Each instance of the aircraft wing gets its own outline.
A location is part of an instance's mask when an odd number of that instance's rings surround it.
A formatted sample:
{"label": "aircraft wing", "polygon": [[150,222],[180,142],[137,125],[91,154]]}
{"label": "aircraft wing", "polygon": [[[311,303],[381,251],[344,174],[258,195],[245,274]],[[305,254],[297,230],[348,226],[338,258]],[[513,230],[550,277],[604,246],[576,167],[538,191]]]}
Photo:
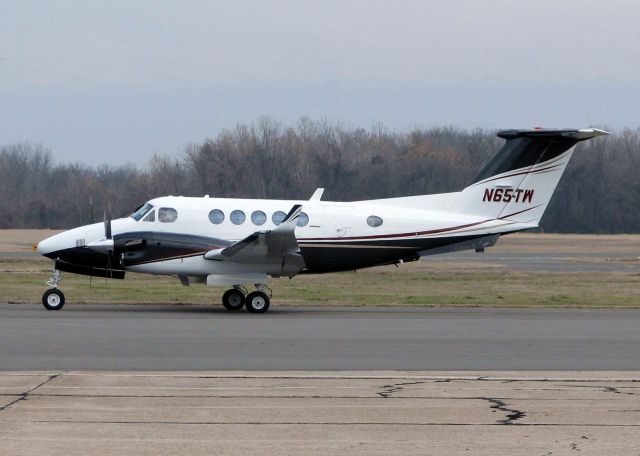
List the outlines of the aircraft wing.
{"label": "aircraft wing", "polygon": [[225,248],[212,250],[204,254],[204,258],[208,260],[234,262],[234,263],[271,266],[276,267],[269,270],[269,274],[284,275],[294,275],[304,267],[304,262],[299,252],[298,244],[294,233],[296,225],[303,206],[298,204],[293,206],[281,224],[273,230],[256,232],[237,242]]}

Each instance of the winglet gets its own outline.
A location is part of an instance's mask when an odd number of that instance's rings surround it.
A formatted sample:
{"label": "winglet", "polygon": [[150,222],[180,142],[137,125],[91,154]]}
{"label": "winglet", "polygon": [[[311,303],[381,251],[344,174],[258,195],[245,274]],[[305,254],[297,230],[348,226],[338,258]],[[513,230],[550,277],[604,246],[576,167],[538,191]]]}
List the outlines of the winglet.
{"label": "winglet", "polygon": [[324,188],[317,188],[313,194],[310,198],[309,201],[320,201],[324,191]]}
{"label": "winglet", "polygon": [[299,217],[302,210],[302,205],[296,203],[292,208],[286,216],[282,222],[274,231],[293,231],[295,228]]}

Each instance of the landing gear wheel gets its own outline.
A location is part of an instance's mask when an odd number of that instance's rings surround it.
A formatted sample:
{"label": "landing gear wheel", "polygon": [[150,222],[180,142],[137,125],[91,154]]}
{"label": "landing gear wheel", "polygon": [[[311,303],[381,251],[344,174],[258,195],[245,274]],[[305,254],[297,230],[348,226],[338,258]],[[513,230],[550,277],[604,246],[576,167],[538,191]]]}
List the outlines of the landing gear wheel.
{"label": "landing gear wheel", "polygon": [[268,309],[270,304],[270,300],[268,296],[264,293],[260,291],[256,291],[249,294],[246,298],[246,303],[245,303],[247,310],[252,313],[265,313]]}
{"label": "landing gear wheel", "polygon": [[42,298],[42,302],[44,306],[47,310],[59,310],[63,307],[65,303],[65,299],[64,295],[58,288],[53,288],[48,290],[44,293]]}
{"label": "landing gear wheel", "polygon": [[240,290],[236,289],[230,289],[225,292],[222,298],[222,302],[225,309],[232,311],[240,311],[245,304],[245,296]]}

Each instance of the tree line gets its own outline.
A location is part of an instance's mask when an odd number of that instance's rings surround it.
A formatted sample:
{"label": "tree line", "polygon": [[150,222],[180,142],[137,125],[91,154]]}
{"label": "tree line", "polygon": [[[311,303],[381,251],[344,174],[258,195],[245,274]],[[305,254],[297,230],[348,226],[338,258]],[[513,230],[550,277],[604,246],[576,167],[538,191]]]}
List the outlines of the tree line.
{"label": "tree line", "polygon": [[[191,144],[177,156],[156,156],[144,167],[129,165],[92,167],[77,163],[55,163],[50,151],[42,145],[27,143],[0,146],[0,228],[65,228],[102,220],[104,211],[116,216],[132,210],[149,198],[167,195],[260,198],[307,199],[318,186],[326,188],[324,200],[347,201],[457,191],[464,187],[504,142],[494,131],[451,128],[415,128],[406,132],[392,131],[381,125],[368,129],[346,127],[340,124],[303,118],[294,126],[284,125],[270,118],[263,118],[252,124],[240,124],[200,144]],[[541,223],[542,229],[549,232],[611,233],[640,232],[640,128],[619,130],[612,135],[579,144]]]}

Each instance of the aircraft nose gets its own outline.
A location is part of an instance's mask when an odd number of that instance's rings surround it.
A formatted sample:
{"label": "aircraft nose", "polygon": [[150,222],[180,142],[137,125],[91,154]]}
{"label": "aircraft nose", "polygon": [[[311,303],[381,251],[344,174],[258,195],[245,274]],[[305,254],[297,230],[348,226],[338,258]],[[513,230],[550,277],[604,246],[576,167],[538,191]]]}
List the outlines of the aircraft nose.
{"label": "aircraft nose", "polygon": [[79,261],[78,254],[85,255],[86,246],[104,236],[104,224],[100,223],[82,226],[65,231],[45,239],[38,243],[37,248],[38,253],[52,259],[60,259],[66,261]]}
{"label": "aircraft nose", "polygon": [[55,242],[52,241],[52,237],[46,239],[39,242],[37,246],[37,252],[42,255],[46,255],[51,253],[55,250],[54,246]]}
{"label": "aircraft nose", "polygon": [[66,236],[64,232],[56,235],[49,237],[38,243],[37,248],[37,252],[42,255],[46,256],[50,256],[55,254],[55,253],[68,248],[73,247],[73,244],[69,242],[68,236]]}

